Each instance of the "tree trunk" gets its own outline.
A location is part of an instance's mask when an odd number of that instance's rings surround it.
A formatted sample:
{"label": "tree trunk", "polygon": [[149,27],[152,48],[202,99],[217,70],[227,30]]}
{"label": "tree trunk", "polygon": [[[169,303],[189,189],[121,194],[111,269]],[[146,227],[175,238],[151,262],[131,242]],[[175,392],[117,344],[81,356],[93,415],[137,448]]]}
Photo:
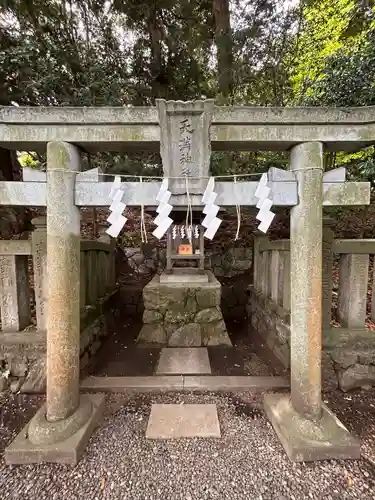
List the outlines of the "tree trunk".
{"label": "tree trunk", "polygon": [[229,0],[213,0],[213,13],[215,29],[215,41],[217,49],[218,75],[218,79],[219,91],[222,96],[227,97],[232,93],[233,87],[233,46],[230,19]]}
{"label": "tree trunk", "polygon": [[162,55],[162,48],[161,44],[162,38],[162,28],[158,19],[158,12],[156,6],[151,6],[148,21],[148,28],[150,40],[151,57],[150,68],[151,77],[152,95],[153,98],[164,98],[164,73]]}
{"label": "tree trunk", "polygon": [[[0,236],[4,239],[10,238],[12,234],[22,232],[28,228],[30,222],[28,216],[27,211],[22,207],[8,207],[0,205]],[[1,148],[0,149],[0,181],[20,181],[22,176],[21,171],[21,167],[17,159],[16,152]]]}

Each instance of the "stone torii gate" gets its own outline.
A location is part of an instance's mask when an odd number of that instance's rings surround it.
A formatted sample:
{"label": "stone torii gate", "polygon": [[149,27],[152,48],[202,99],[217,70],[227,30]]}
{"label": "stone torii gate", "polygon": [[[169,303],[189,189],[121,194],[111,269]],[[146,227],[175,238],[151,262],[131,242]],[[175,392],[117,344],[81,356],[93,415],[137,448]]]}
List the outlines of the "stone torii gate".
{"label": "stone torii gate", "polygon": [[[372,107],[355,109],[215,107],[211,101],[181,102],[159,101],[156,108],[0,108],[0,147],[18,150],[47,150],[47,173],[23,182],[0,182],[0,205],[47,206],[48,309],[47,322],[47,401],[5,452],[6,463],[28,463],[44,461],[76,463],[102,411],[104,395],[79,395],[79,341],[80,220],[78,206],[108,206],[111,184],[80,173],[80,152],[154,150],[160,147],[165,175],[172,176],[177,164],[189,176],[198,176],[209,160],[211,145],[214,150],[291,150],[290,172],[271,170],[269,184],[275,206],[291,206],[291,395],[266,395],[264,408],[290,458],[294,460],[307,460],[325,458],[355,458],[359,456],[359,444],[325,406],[321,398],[322,263],[322,206],[369,204],[370,183],[346,182],[343,169],[323,174],[323,152],[358,149],[375,143],[375,111]],[[258,182],[238,182],[236,192],[231,182],[216,182],[217,202],[221,207],[240,205],[255,206],[258,200],[254,195]],[[122,186],[126,205],[155,207],[160,182],[124,182]],[[173,207],[185,207],[188,200],[182,185],[175,181]],[[198,179],[191,188],[192,206],[201,207],[202,182]]]}

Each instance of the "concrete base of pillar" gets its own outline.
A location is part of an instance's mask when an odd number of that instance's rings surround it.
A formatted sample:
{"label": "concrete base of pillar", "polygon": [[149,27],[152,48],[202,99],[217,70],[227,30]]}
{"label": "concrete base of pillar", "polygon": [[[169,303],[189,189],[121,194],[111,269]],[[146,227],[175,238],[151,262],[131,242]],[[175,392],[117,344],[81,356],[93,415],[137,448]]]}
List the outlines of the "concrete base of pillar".
{"label": "concrete base of pillar", "polygon": [[[80,401],[92,405],[92,411],[90,416],[79,430],[64,440],[50,444],[35,444],[30,441],[28,437],[30,422],[26,425],[5,451],[4,457],[6,464],[21,465],[21,464],[50,463],[60,463],[73,466],[77,464],[94,430],[100,423],[104,408],[105,394],[83,394]],[[39,418],[41,414],[45,414],[46,408],[44,404],[37,413],[35,417]]]}
{"label": "concrete base of pillar", "polygon": [[294,409],[291,404],[290,395],[282,394],[267,394],[264,398],[264,405],[265,411],[290,460],[294,462],[310,461],[330,459],[360,459],[360,442],[352,436],[344,426],[326,406],[322,404],[322,418],[316,422],[303,418]]}

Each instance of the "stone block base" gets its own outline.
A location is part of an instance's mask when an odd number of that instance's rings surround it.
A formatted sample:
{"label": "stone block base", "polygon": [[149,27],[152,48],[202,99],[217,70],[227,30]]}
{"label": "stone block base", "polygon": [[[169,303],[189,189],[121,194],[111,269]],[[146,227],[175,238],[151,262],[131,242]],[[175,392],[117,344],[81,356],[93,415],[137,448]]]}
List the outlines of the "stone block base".
{"label": "stone block base", "polygon": [[316,422],[302,418],[294,409],[291,404],[290,395],[282,394],[267,394],[264,398],[264,405],[265,411],[290,460],[296,462],[332,459],[360,459],[360,444],[326,406],[322,404],[322,418]]}
{"label": "stone block base", "polygon": [[[85,394],[80,397],[86,399],[92,404],[92,412],[90,417],[84,425],[76,432],[65,440],[52,444],[43,444],[34,445],[28,438],[28,431],[30,423],[27,424],[5,451],[4,456],[7,465],[13,464],[14,465],[44,463],[60,463],[73,466],[77,464],[94,430],[100,423],[104,408],[105,395],[101,394]],[[36,415],[46,411],[44,404]]]}
{"label": "stone block base", "polygon": [[211,272],[207,271],[204,275],[206,282],[197,282],[195,273],[191,275],[191,280],[188,279],[189,274],[184,275],[184,282],[165,282],[160,276],[156,276],[144,287],[143,296],[144,303],[143,326],[137,340],[141,344],[152,345],[152,344],[177,347],[193,347],[223,345],[232,345],[223,318],[220,305],[221,301],[221,285]]}

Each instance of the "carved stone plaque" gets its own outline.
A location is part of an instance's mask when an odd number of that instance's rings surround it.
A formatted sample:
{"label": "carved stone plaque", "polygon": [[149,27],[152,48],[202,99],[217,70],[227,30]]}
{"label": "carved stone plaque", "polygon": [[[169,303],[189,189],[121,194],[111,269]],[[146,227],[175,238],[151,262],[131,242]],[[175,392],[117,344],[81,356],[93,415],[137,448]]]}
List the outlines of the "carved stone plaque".
{"label": "carved stone plaque", "polygon": [[[211,123],[214,104],[213,100],[186,101],[168,101],[157,99],[156,104],[159,116],[161,149],[164,175],[168,177],[187,177],[189,194],[203,194],[209,175],[211,149],[209,129]],[[170,180],[170,188],[173,195],[186,194],[186,180]],[[206,177],[206,179],[197,179],[197,177]]]}

